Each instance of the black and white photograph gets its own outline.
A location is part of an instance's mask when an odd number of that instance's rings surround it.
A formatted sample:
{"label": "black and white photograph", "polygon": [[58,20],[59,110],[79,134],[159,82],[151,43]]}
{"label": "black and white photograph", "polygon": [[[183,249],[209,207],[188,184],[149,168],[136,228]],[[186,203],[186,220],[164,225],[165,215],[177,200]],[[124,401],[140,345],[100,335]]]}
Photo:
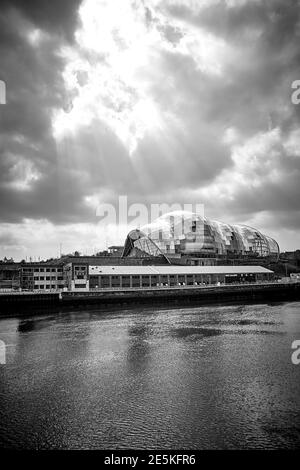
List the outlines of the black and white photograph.
{"label": "black and white photograph", "polygon": [[99,464],[132,467],[157,465],[201,466],[202,456],[209,451],[244,452],[300,450],[300,0],[0,0],[0,451],[52,451],[97,451]]}

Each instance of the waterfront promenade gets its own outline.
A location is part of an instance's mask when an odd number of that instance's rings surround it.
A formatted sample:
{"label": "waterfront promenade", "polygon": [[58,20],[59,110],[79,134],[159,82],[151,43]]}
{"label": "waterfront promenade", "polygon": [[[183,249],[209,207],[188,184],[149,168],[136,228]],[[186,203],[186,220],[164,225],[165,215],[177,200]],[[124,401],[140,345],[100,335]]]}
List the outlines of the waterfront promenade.
{"label": "waterfront promenade", "polygon": [[169,289],[175,290],[179,289],[181,290],[210,289],[218,287],[226,289],[233,287],[264,286],[287,286],[300,284],[300,281],[294,280],[285,281],[279,280],[277,281],[263,281],[239,283],[221,284],[208,284],[184,286],[174,285],[176,286],[169,286],[141,287],[124,287],[94,288],[88,291],[79,289],[71,292],[62,289],[36,290],[22,290],[0,289],[0,295],[26,295],[30,294],[39,295],[41,294],[46,295],[50,293],[69,294],[97,294],[103,292],[118,292],[122,291],[126,292],[139,291],[144,291],[171,290]]}
{"label": "waterfront promenade", "polygon": [[21,307],[25,309],[34,305],[43,308],[50,308],[71,307],[90,304],[101,308],[110,305],[159,303],[164,304],[197,302],[201,304],[217,302],[256,301],[260,300],[265,301],[300,300],[300,282],[295,281],[289,282],[264,281],[252,283],[236,283],[216,285],[178,286],[139,287],[129,288],[100,288],[87,291],[80,290],[76,291],[64,291],[58,290],[46,291],[27,291],[4,293],[0,293],[0,314],[5,315],[7,311]]}

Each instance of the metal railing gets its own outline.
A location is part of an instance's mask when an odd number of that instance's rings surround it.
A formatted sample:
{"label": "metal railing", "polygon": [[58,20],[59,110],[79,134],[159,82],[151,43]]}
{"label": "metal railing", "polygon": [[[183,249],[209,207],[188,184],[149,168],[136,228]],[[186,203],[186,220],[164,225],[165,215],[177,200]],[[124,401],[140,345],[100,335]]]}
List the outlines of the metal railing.
{"label": "metal railing", "polygon": [[81,293],[88,292],[102,292],[144,290],[158,290],[199,289],[225,288],[236,287],[270,286],[271,285],[277,286],[282,285],[300,284],[300,281],[292,279],[284,280],[277,280],[248,282],[220,283],[205,284],[179,285],[180,284],[172,285],[139,286],[124,287],[120,286],[112,287],[106,287],[90,288],[89,290],[83,289],[77,289],[72,291],[61,289],[48,289],[40,290],[36,289],[32,290],[22,290],[0,289],[0,295],[29,295],[36,294],[41,295],[49,294],[75,292]]}
{"label": "metal railing", "polygon": [[[181,285],[177,285],[169,286],[171,285],[157,286],[145,286],[123,287],[120,286],[116,287],[90,288],[89,291],[82,290],[81,292],[107,292],[117,291],[152,290],[167,290],[174,289],[172,290],[187,289],[206,289],[219,288],[242,287],[265,286],[275,285],[273,286],[278,286],[278,284],[300,284],[299,280],[287,283],[275,281],[255,281],[257,282],[224,283],[216,284]],[[71,292],[79,292],[81,291],[77,290]]]}

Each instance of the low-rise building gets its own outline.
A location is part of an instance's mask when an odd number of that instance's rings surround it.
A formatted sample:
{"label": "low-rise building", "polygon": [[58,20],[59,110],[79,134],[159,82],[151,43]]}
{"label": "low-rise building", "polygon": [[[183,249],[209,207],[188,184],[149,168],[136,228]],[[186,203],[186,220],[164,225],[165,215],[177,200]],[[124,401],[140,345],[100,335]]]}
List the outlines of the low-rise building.
{"label": "low-rise building", "polygon": [[13,263],[1,263],[0,266],[0,290],[6,290],[4,291],[11,290],[19,290],[21,287],[21,272],[20,265],[19,263],[15,263],[11,262]]}
{"label": "low-rise building", "polygon": [[10,290],[39,291],[64,290],[75,291],[86,291],[107,288],[111,289],[118,288],[142,288],[176,286],[192,286],[269,281],[274,278],[274,272],[264,267],[255,265],[233,265],[197,266],[169,264],[162,259],[148,258],[134,258],[82,256],[73,256],[60,259],[40,262],[4,263],[0,265],[0,289]]}
{"label": "low-rise building", "polygon": [[139,258],[126,258],[110,255],[112,256],[70,256],[63,259],[63,266],[65,283],[68,290],[73,290],[78,289],[85,290],[89,290],[89,267],[94,266],[122,266],[135,265],[140,266],[165,262],[151,257]]}
{"label": "low-rise building", "polygon": [[204,285],[258,282],[268,281],[273,279],[273,271],[260,266],[186,266],[164,265],[150,265],[146,266],[136,265],[110,265],[80,265],[76,263],[69,263],[65,268],[67,275],[67,282],[68,290],[73,291],[86,291],[107,288],[111,289],[118,288],[139,288],[183,286],[199,286]]}
{"label": "low-rise building", "polygon": [[65,286],[63,271],[63,267],[62,263],[58,262],[47,262],[31,263],[26,263],[21,266],[21,288],[24,290],[54,290],[63,289]]}

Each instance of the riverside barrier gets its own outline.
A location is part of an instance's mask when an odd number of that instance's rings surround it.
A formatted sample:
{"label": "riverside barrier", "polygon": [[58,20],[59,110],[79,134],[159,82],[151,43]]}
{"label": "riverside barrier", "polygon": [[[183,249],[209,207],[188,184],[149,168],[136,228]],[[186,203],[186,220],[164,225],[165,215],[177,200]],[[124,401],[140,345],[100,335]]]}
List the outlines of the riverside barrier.
{"label": "riverside barrier", "polygon": [[92,305],[100,308],[110,305],[134,304],[136,305],[160,303],[162,304],[195,303],[202,305],[206,303],[266,301],[281,301],[300,300],[300,282],[285,283],[273,282],[264,282],[262,283],[251,283],[196,286],[175,286],[127,288],[101,289],[86,291],[80,291],[30,292],[0,293],[0,314],[5,315],[7,311],[14,310],[35,311],[35,307],[39,309],[61,309]]}

